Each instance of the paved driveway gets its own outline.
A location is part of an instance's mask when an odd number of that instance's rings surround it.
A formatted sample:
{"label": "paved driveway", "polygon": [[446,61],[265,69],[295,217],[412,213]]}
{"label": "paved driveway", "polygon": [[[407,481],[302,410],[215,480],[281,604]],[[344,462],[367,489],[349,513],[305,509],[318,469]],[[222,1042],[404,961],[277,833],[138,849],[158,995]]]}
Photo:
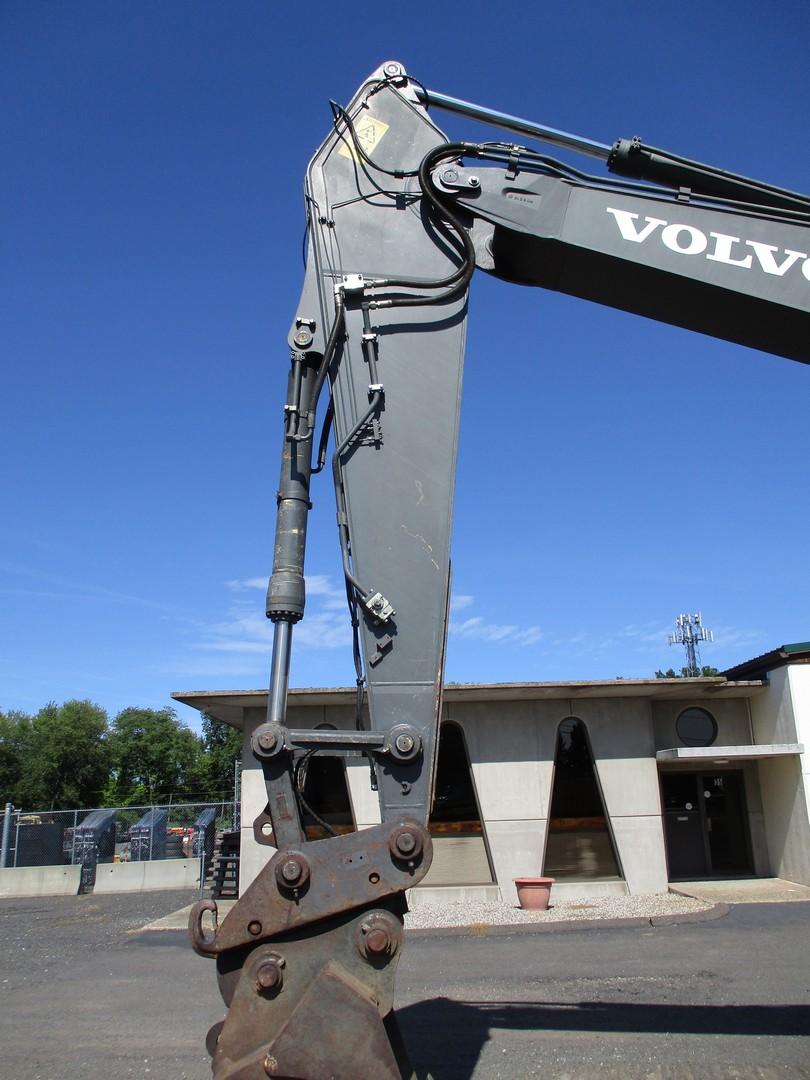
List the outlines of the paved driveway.
{"label": "paved driveway", "polygon": [[[397,994],[402,1025],[421,1077],[429,1068],[435,1080],[519,1080],[536,1077],[576,1080],[689,1080],[810,1078],[810,904],[739,905],[724,918],[700,924],[623,929],[593,928],[555,933],[514,932],[465,936],[411,934],[400,968]],[[196,957],[175,931],[131,936],[126,932],[178,907],[185,898],[175,893],[136,897],[85,897],[3,902],[0,912],[4,948],[0,965],[0,1080],[117,1080],[123,1078],[210,1080],[210,1071],[202,1043],[207,1028],[223,1015],[211,963]]]}

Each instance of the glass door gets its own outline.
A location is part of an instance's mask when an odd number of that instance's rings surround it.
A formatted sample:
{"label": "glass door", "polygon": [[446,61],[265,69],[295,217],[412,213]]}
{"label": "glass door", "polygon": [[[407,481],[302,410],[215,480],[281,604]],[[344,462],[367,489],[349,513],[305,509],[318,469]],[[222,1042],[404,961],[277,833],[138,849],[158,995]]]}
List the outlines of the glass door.
{"label": "glass door", "polygon": [[712,874],[721,876],[752,872],[745,820],[745,805],[742,772],[737,769],[700,775],[700,783]]}
{"label": "glass door", "polygon": [[665,835],[670,879],[680,879],[729,876],[752,873],[747,827],[743,775],[742,770],[724,770],[711,773],[677,771],[661,773],[661,785]]}

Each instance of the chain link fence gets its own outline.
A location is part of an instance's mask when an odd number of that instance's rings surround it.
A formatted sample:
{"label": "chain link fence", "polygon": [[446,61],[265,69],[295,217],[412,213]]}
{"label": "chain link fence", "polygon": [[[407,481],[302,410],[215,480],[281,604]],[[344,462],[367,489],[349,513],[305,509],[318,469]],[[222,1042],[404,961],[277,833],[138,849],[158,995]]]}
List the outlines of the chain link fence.
{"label": "chain link fence", "polygon": [[132,862],[178,859],[199,859],[201,888],[214,860],[217,836],[238,829],[239,806],[231,801],[212,803],[187,803],[109,808],[22,811],[7,805],[1,817],[3,842],[0,867],[26,867],[82,864],[82,886],[89,889],[95,877],[95,868],[99,863]]}

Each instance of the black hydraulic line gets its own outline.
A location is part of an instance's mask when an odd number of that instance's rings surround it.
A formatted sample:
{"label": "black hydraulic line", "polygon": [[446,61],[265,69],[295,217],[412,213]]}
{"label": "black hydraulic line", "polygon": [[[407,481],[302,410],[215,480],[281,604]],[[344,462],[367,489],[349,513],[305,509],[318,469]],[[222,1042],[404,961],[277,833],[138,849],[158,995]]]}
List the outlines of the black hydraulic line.
{"label": "black hydraulic line", "polygon": [[417,84],[417,96],[423,103],[499,127],[536,138],[551,145],[605,160],[610,171],[627,177],[650,180],[677,189],[683,187],[691,189],[700,194],[738,200],[745,203],[768,208],[810,213],[810,200],[806,195],[727,171],[643,144],[640,139],[619,139],[611,146],[446,95]]}
{"label": "black hydraulic line", "polygon": [[620,139],[615,144],[608,160],[608,170],[621,175],[660,182],[675,188],[684,187],[701,194],[720,196],[774,209],[783,209],[810,213],[810,200],[808,196],[687,159],[666,151],[647,146],[637,139]]}
{"label": "black hydraulic line", "polygon": [[297,799],[301,808],[307,813],[326,831],[328,835],[334,837],[338,835],[336,831],[322,818],[317,814],[305,798],[304,791],[310,759],[317,751],[317,747],[306,752],[300,760],[295,765],[294,774],[295,790]]}
{"label": "black hydraulic line", "polygon": [[[307,428],[305,432],[298,434],[291,434],[287,436],[295,441],[305,441],[311,437],[314,431],[316,411],[321,391],[337,347],[338,339],[345,327],[345,304],[342,294],[338,293],[335,299],[336,312],[334,321],[327,340],[321,362],[317,370],[310,398],[310,405],[305,417],[307,424]],[[300,415],[294,401],[295,417]]]}
{"label": "black hydraulic line", "polygon": [[352,632],[352,649],[356,680],[355,719],[355,727],[360,731],[362,723],[362,708],[364,696],[365,680],[359,634],[359,620],[357,614],[357,603],[355,593],[347,580],[345,584]]}
{"label": "black hydraulic line", "polygon": [[343,566],[345,578],[363,599],[371,595],[371,590],[367,589],[354,575],[350,566],[348,523],[343,487],[340,457],[372,419],[382,405],[384,398],[382,386],[378,381],[378,372],[376,363],[375,348],[372,340],[375,336],[371,331],[370,318],[368,312],[368,304],[364,304],[362,311],[364,333],[362,346],[369,369],[369,388],[370,402],[366,411],[333,452],[332,461],[332,470],[337,504],[338,526]]}
{"label": "black hydraulic line", "polygon": [[372,160],[363,147],[357,135],[353,120],[345,108],[330,98],[329,104],[332,111],[336,131],[343,137],[337,125],[339,119],[343,121],[351,137],[354,149],[363,162],[378,172],[398,179],[402,179],[418,175],[418,168],[411,170],[393,170],[387,169]]}
{"label": "black hydraulic line", "polygon": [[371,594],[354,575],[350,567],[348,525],[340,463],[340,456],[354,440],[358,434],[368,423],[381,404],[383,396],[381,391],[374,391],[368,409],[335,450],[332,457],[332,469],[337,503],[338,525],[344,576],[363,599]]}
{"label": "black hydraulic line", "polygon": [[477,144],[465,143],[443,144],[427,154],[416,170],[388,170],[373,161],[361,145],[352,119],[344,108],[334,101],[330,101],[336,129],[342,138],[342,134],[337,128],[337,118],[343,119],[358,155],[368,166],[376,171],[399,178],[418,176],[423,193],[437,210],[447,219],[460,238],[465,251],[465,260],[455,271],[443,279],[433,280],[421,280],[388,278],[368,281],[369,288],[401,287],[441,289],[458,285],[446,294],[438,297],[407,297],[394,300],[372,300],[373,307],[414,306],[443,302],[453,298],[465,288],[475,268],[475,256],[474,247],[462,224],[435,195],[429,172],[444,157],[455,158],[460,151],[473,155]]}
{"label": "black hydraulic line", "polygon": [[[615,191],[635,196],[673,200],[681,199],[684,190],[660,182],[653,184],[586,173],[568,164],[538,153],[528,148],[497,143],[482,145],[481,160],[516,167],[530,173],[550,176],[596,190]],[[764,202],[745,202],[738,199],[689,189],[689,203],[767,220],[789,223],[806,224],[810,216],[810,199],[804,209],[791,209],[784,207],[770,207]]]}
{"label": "black hydraulic line", "polygon": [[331,431],[334,418],[334,404],[332,398],[330,397],[324,418],[319,441],[317,460],[318,464],[311,469],[311,475],[319,474],[323,469],[326,459],[327,446]]}
{"label": "black hydraulic line", "polygon": [[419,306],[443,303],[456,298],[466,289],[475,269],[475,250],[472,240],[462,222],[439,197],[432,182],[431,172],[442,160],[454,160],[461,156],[481,157],[479,144],[460,142],[440,145],[426,154],[419,168],[419,181],[424,195],[438,215],[447,221],[460,238],[464,251],[464,259],[460,266],[444,278],[430,281],[396,278],[380,279],[369,283],[374,288],[388,288],[397,287],[446,289],[437,296],[408,296],[370,301],[370,306],[378,308],[386,307]]}
{"label": "black hydraulic line", "polygon": [[295,430],[300,414],[300,405],[302,370],[303,359],[300,354],[294,354],[292,364],[292,383],[288,408],[286,415],[287,437],[303,441],[303,437],[296,435]]}

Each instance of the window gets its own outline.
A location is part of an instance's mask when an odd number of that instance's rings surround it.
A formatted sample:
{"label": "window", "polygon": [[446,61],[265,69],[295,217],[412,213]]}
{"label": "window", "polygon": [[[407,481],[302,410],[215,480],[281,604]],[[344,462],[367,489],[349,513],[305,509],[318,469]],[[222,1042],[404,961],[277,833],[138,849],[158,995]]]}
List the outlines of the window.
{"label": "window", "polygon": [[424,882],[430,886],[488,884],[493,880],[463,732],[457,722],[443,721],[440,728],[434,799],[429,819],[429,829],[433,844],[433,862]]}
{"label": "window", "polygon": [[717,724],[713,716],[705,709],[698,707],[689,707],[680,713],[676,721],[676,733],[682,744],[688,747],[704,747],[712,745],[716,740],[718,732]]}
{"label": "window", "polygon": [[544,873],[559,880],[577,880],[619,878],[618,863],[596,774],[585,725],[578,719],[571,717],[561,723],[558,730],[550,815],[544,867]]}
{"label": "window", "polygon": [[481,831],[480,815],[478,809],[465,745],[461,730],[457,724],[445,721],[440,728],[436,781],[433,807],[430,816],[431,827],[440,823],[455,823],[459,826],[467,826],[469,831]]}
{"label": "window", "polygon": [[335,757],[322,757],[312,753],[300,756],[297,770],[298,780],[304,801],[302,819],[306,835],[309,840],[323,839],[330,834],[324,823],[336,834],[355,831],[343,761]]}

